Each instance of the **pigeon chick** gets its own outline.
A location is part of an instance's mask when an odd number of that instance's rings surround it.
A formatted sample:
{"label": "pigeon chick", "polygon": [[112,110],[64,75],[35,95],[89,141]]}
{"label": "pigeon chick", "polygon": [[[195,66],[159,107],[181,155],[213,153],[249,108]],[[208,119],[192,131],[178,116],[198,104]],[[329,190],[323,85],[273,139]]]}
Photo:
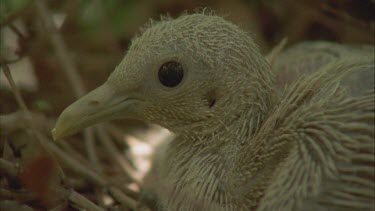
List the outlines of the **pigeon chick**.
{"label": "pigeon chick", "polygon": [[52,132],[55,140],[71,134],[96,123],[117,118],[133,118],[160,125],[174,132],[177,136],[162,151],[144,185],[145,191],[156,196],[157,210],[367,210],[374,208],[374,92],[371,85],[366,93],[359,96],[348,95],[348,86],[342,85],[342,81],[355,79],[354,75],[361,74],[360,66],[373,64],[373,58],[363,57],[330,63],[291,84],[282,94],[276,96],[273,72],[251,37],[235,25],[218,16],[202,14],[192,14],[173,19],[164,19],[147,27],[140,36],[134,39],[125,57],[105,83],[65,109],[59,118]]}

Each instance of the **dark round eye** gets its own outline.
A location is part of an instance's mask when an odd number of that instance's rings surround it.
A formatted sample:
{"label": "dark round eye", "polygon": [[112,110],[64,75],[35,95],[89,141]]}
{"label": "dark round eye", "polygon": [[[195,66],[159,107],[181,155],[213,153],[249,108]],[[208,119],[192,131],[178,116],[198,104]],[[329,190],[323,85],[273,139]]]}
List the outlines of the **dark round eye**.
{"label": "dark round eye", "polygon": [[159,69],[158,74],[159,81],[165,86],[168,87],[174,87],[178,85],[182,80],[183,79],[184,71],[182,66],[180,63],[173,61],[172,61],[164,63]]}

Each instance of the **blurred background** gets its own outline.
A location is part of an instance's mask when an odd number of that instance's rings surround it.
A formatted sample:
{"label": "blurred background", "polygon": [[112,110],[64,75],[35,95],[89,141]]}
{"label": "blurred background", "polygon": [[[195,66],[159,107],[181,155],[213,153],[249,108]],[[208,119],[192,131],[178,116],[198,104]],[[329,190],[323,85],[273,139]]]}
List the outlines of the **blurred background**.
{"label": "blurred background", "polygon": [[[150,166],[149,161],[153,147],[170,136],[167,131],[154,126],[131,120],[123,120],[104,125],[101,129],[96,128],[69,138],[63,143],[44,145],[35,134],[35,130],[41,131],[44,138],[50,141],[51,137],[49,132],[61,111],[79,96],[103,83],[125,54],[131,39],[150,18],[158,20],[161,14],[168,14],[175,18],[185,11],[191,13],[207,7],[251,33],[260,47],[262,53],[266,54],[284,38],[288,38],[287,46],[306,40],[327,40],[345,43],[374,44],[375,38],[374,33],[375,25],[374,18],[375,0],[189,0],[50,0],[0,0],[0,20],[1,34],[0,59],[3,70],[8,67],[33,120],[28,120],[15,98],[11,87],[2,70],[0,74],[0,124],[1,128],[0,157],[0,207],[9,210],[35,209],[40,210],[53,209],[60,210],[81,208],[87,205],[85,200],[76,200],[73,194],[63,191],[74,190],[90,201],[105,209],[132,210],[139,196],[139,181]],[[70,154],[74,162],[87,163],[88,169],[97,173],[111,184],[121,184],[122,200],[108,185],[104,185],[76,169],[75,165],[63,159]],[[134,171],[126,181],[122,178],[126,171]],[[115,147],[115,154],[124,158],[107,156]],[[63,194],[53,188],[62,186]],[[63,179],[60,166],[68,179]],[[66,155],[59,155],[61,149]]]}

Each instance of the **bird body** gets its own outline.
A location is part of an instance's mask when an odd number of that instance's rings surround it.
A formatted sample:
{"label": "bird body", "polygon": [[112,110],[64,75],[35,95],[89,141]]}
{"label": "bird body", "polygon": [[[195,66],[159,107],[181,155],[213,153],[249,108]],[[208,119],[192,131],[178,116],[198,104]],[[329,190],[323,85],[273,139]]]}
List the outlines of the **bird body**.
{"label": "bird body", "polygon": [[[275,68],[290,70],[298,67],[298,61],[289,66],[277,59],[270,65],[262,55],[249,35],[233,24],[215,15],[192,14],[173,19],[165,19],[146,28],[139,37],[135,38],[126,56],[104,84],[67,108],[61,115],[53,132],[55,138],[71,134],[93,123],[116,118],[135,118],[164,126],[176,134],[176,138],[160,149],[150,173],[146,177],[143,187],[147,197],[153,199],[157,210],[373,210],[375,193],[374,97],[373,82],[369,78],[359,89],[355,88],[365,76],[374,75],[369,69],[374,67],[374,58],[369,53],[362,56],[333,59],[318,65],[310,65],[298,72],[298,77],[284,83],[273,76]],[[286,58],[287,52],[278,58]],[[74,121],[79,116],[82,120]]]}
{"label": "bird body", "polygon": [[[374,210],[374,163],[374,93],[369,93],[361,97],[349,99],[339,91],[337,84],[339,75],[344,73],[333,72],[338,64],[334,63],[321,72],[298,82],[286,92],[275,106],[259,130],[252,136],[248,126],[251,113],[242,115],[234,122],[226,127],[207,136],[192,136],[188,134],[179,136],[166,147],[165,151],[161,152],[162,158],[155,163],[156,167],[146,179],[151,181],[145,188],[156,195],[163,210],[360,210]],[[351,67],[340,67],[344,69]]]}

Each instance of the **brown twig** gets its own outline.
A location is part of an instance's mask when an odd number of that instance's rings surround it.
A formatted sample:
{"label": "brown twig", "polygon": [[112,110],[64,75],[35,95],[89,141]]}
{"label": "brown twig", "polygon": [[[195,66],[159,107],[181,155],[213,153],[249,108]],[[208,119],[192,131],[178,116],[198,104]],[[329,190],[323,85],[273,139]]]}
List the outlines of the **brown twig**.
{"label": "brown twig", "polygon": [[[102,125],[104,125],[105,129],[111,137],[113,137],[114,142],[118,145],[123,146],[128,148],[129,146],[130,145],[126,142],[126,138],[124,141],[125,134],[118,126],[112,123],[106,123]],[[137,168],[132,159],[132,156],[128,153],[124,153],[123,155],[125,160],[126,160],[133,169],[137,169]]]}
{"label": "brown twig", "polygon": [[92,211],[105,211],[105,210],[95,204],[75,191],[72,190],[69,195],[69,201],[73,203],[74,204],[78,205],[78,207],[84,209]]}
{"label": "brown twig", "polygon": [[84,132],[83,134],[84,136],[86,152],[88,156],[88,158],[90,162],[93,166],[96,171],[101,172],[102,172],[102,170],[99,163],[99,159],[98,159],[95,145],[95,141],[93,132],[93,128],[87,128]]}
{"label": "brown twig", "polygon": [[339,19],[340,19],[355,27],[360,28],[365,31],[369,30],[374,30],[371,26],[370,22],[366,22],[356,18],[350,15],[349,13],[342,10],[336,9],[330,6],[328,5],[330,4],[323,4],[322,3],[321,8],[324,12],[328,12],[333,15]]}
{"label": "brown twig", "polygon": [[[85,89],[81,79],[78,74],[78,72],[70,56],[61,36],[53,23],[47,7],[44,2],[40,0],[35,0],[35,6],[37,11],[44,26],[49,33],[50,42],[55,51],[58,61],[59,61],[63,71],[71,84],[73,88],[74,93],[77,98],[81,96],[85,93]],[[81,164],[50,142],[48,147],[70,168],[81,175],[85,176],[88,179],[96,184],[100,187],[106,187],[108,183],[105,178],[98,173]],[[93,133],[91,129],[84,131],[84,133],[86,148],[89,159],[94,167],[94,169],[100,172],[99,160],[98,160],[93,137]],[[103,210],[86,199],[81,197],[79,194],[73,191],[69,196],[69,200],[74,203],[85,201],[87,202],[83,207],[81,203],[81,207],[90,210]],[[108,138],[101,129],[100,131],[101,137],[104,137],[103,142],[109,152],[117,152],[113,155],[119,156],[114,145],[107,141]],[[117,195],[124,196],[121,198],[128,197],[118,189]],[[122,168],[125,174],[129,174],[126,169]],[[115,162],[119,163],[119,159],[115,159]],[[130,179],[135,177],[129,176]]]}
{"label": "brown twig", "polygon": [[[36,9],[46,29],[49,33],[51,43],[55,51],[57,58],[61,65],[62,69],[72,86],[76,98],[78,98],[84,94],[85,94],[86,90],[75,66],[70,56],[67,48],[60,34],[54,24],[50,15],[47,7],[43,1],[37,0],[35,3]],[[98,159],[96,153],[95,146],[93,138],[93,129],[84,129],[84,137],[87,151],[90,162],[93,164],[94,168],[98,171],[100,170]]]}
{"label": "brown twig", "polygon": [[95,172],[73,158],[68,154],[59,148],[53,143],[48,143],[48,147],[52,152],[56,154],[56,155],[59,159],[61,161],[69,168],[75,172],[88,179],[95,184],[102,187],[107,187],[108,183],[104,178]]}
{"label": "brown twig", "polygon": [[116,147],[113,143],[108,135],[104,129],[100,126],[99,125],[97,131],[98,133],[99,139],[103,145],[109,155],[112,159],[120,168],[126,177],[128,177],[131,181],[136,183],[139,184],[139,182],[137,179],[136,173],[132,168],[125,160],[118,151]]}
{"label": "brown twig", "polygon": [[[50,33],[50,41],[55,51],[57,58],[61,65],[62,69],[72,86],[76,98],[82,96],[86,91],[82,81],[79,75],[75,65],[72,60],[70,56],[67,48],[60,34],[52,21],[52,20],[47,7],[43,1],[37,0],[35,3],[36,9],[45,27]],[[93,133],[93,129],[84,129],[84,138],[87,152],[89,160],[92,164],[97,172],[101,172],[100,168],[99,163],[96,152]]]}
{"label": "brown twig", "polygon": [[17,177],[19,171],[19,167],[11,162],[4,159],[0,158],[0,168],[1,172],[11,177]]}
{"label": "brown twig", "polygon": [[[89,160],[91,164],[94,168],[96,172],[98,172],[102,173],[102,168],[100,167],[99,160],[97,156],[96,148],[95,145],[95,141],[93,132],[93,128],[87,128],[84,132],[83,134],[85,143],[86,152],[88,156]],[[101,205],[104,205],[103,197],[103,193],[102,188],[96,188],[95,190],[95,194],[97,202]]]}
{"label": "brown twig", "polygon": [[80,190],[90,187],[92,185],[85,179],[87,178],[78,177],[80,178],[68,177],[65,182],[68,186],[69,187],[70,187],[77,190],[77,189]]}
{"label": "brown twig", "polygon": [[48,211],[62,211],[67,210],[67,203],[64,203],[60,204],[53,208]]}
{"label": "brown twig", "polygon": [[116,125],[110,122],[108,123],[103,124],[106,130],[110,135],[114,137],[114,141],[115,140],[117,144],[122,145],[127,144],[127,143],[123,141],[124,133],[124,131]]}
{"label": "brown twig", "polygon": [[26,38],[25,36],[13,23],[9,23],[8,25],[13,32],[20,38],[23,40],[27,39]]}
{"label": "brown twig", "polygon": [[0,198],[4,200],[5,199],[12,200],[16,200],[20,202],[26,202],[36,200],[36,195],[28,191],[12,191],[4,189],[0,189]]}
{"label": "brown twig", "polygon": [[47,7],[44,2],[45,1],[39,0],[35,0],[35,5],[36,9],[45,28],[49,36],[51,44],[55,51],[58,60],[67,78],[73,89],[73,92],[77,98],[81,96],[85,93],[85,89],[82,82],[81,78],[79,77],[77,69],[69,55],[67,48],[64,43],[62,38],[58,31],[53,22],[50,14]]}
{"label": "brown twig", "polygon": [[25,114],[30,120],[31,116],[31,115],[22,97],[21,96],[20,92],[14,81],[12,76],[11,75],[10,70],[7,64],[2,63],[2,67],[4,74],[6,77],[11,87],[15,97],[18,104],[25,113]]}
{"label": "brown twig", "polygon": [[119,189],[114,187],[111,187],[109,190],[109,191],[114,198],[123,205],[133,210],[135,210],[137,206],[137,202],[136,201],[125,194]]}
{"label": "brown twig", "polygon": [[[15,97],[18,104],[22,110],[24,112],[29,124],[29,126],[32,130],[34,135],[35,135],[37,141],[36,144],[40,145],[51,157],[55,157],[50,152],[46,145],[48,141],[40,132],[36,127],[36,124],[35,124],[30,111],[28,109],[22,97],[21,96],[20,92],[14,81],[7,64],[4,63],[1,65],[4,73],[10,85]],[[62,169],[60,165],[58,165],[60,176],[63,180],[65,178],[65,174]]]}
{"label": "brown twig", "polygon": [[[17,101],[19,105],[22,109],[29,121],[30,125],[29,125],[36,137],[40,144],[45,150],[47,152],[52,155],[55,155],[69,167],[76,172],[84,176],[92,182],[102,187],[107,187],[108,183],[104,178],[80,163],[75,160],[69,155],[56,146],[53,142],[49,141],[36,129],[34,123],[33,125],[31,114],[22,98],[18,89],[10,73],[9,67],[5,64],[2,64],[3,69],[4,73],[8,80],[11,86]],[[69,196],[69,200],[74,203],[84,208],[91,208],[88,210],[103,210],[97,206],[93,203],[88,200],[83,196],[73,191]],[[15,174],[14,168],[7,164],[10,164],[3,160],[2,167],[13,175]],[[65,175],[61,169],[60,165],[58,165],[61,175],[65,180]]]}
{"label": "brown twig", "polygon": [[88,166],[86,167],[92,169],[90,170],[95,170],[92,166],[90,162],[80,153],[75,149],[68,143],[64,140],[62,140],[56,144],[61,147],[63,150],[64,151],[68,154],[75,160],[83,165]]}

